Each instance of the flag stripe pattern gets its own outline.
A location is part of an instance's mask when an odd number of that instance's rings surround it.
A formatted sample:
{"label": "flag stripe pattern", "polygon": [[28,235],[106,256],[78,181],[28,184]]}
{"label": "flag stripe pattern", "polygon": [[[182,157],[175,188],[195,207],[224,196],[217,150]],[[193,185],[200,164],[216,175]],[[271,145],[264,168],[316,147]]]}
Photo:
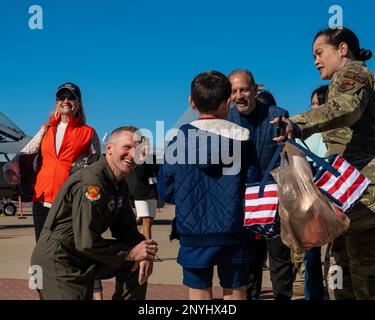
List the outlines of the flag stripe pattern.
{"label": "flag stripe pattern", "polygon": [[344,212],[348,210],[363,194],[369,185],[371,181],[362,174],[353,166],[341,157],[337,156],[334,160],[332,166],[340,173],[340,177],[336,177],[327,170],[323,174],[315,183],[317,187],[323,190],[333,198],[337,200],[342,204],[341,207]]}
{"label": "flag stripe pattern", "polygon": [[265,186],[263,197],[259,197],[259,186],[251,186],[246,189],[245,200],[245,217],[244,226],[251,226],[257,224],[266,224],[275,222],[278,204],[277,188],[277,184],[269,184]]}

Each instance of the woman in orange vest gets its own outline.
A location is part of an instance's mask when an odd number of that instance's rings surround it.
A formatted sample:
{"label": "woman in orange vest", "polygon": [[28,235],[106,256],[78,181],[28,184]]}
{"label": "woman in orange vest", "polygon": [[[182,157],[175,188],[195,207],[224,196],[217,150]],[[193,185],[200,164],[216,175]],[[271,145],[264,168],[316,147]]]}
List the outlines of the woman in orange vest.
{"label": "woman in orange vest", "polygon": [[[97,135],[94,129],[84,123],[86,123],[81,97],[81,93],[79,87],[72,83],[66,83],[57,88],[56,94],[56,104],[54,113],[29,143],[21,150],[20,155],[38,153],[38,166],[33,194],[33,204],[32,208],[36,240],[38,240],[50,208],[59,190],[68,177],[73,162],[82,156],[94,153],[100,153],[100,143]],[[5,174],[9,182],[18,184],[21,180],[19,170],[15,170],[10,163],[8,171]]]}

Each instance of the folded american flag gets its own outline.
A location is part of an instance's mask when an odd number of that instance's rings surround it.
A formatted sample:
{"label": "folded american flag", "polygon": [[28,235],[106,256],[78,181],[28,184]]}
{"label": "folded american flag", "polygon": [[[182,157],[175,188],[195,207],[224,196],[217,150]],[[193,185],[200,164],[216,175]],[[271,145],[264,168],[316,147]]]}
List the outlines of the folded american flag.
{"label": "folded american flag", "polygon": [[262,197],[259,196],[259,190],[260,186],[253,186],[246,188],[245,199],[245,217],[244,226],[250,226],[258,224],[267,224],[275,222],[278,204],[277,184],[269,184],[265,186],[264,192]]}
{"label": "folded american flag", "polygon": [[347,211],[363,194],[369,185],[371,181],[358,171],[353,165],[349,164],[346,160],[339,156],[326,158],[326,161],[330,162],[335,169],[341,174],[337,177],[328,171],[324,170],[323,174],[315,180],[315,184],[324,194],[330,198],[341,207],[343,211]]}

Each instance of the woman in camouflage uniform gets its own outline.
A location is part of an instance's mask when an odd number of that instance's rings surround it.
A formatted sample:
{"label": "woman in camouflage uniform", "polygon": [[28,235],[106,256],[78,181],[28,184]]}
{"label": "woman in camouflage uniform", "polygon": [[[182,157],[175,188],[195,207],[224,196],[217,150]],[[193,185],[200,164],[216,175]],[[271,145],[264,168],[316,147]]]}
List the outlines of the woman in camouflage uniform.
{"label": "woman in camouflage uniform", "polygon": [[[317,132],[324,132],[334,129],[349,127],[351,131],[351,136],[348,140],[343,154],[344,158],[371,180],[371,184],[360,201],[351,208],[347,213],[351,221],[350,227],[343,236],[340,244],[334,241],[329,259],[331,275],[331,280],[328,284],[336,299],[375,299],[375,224],[375,76],[363,63],[373,55],[370,50],[360,49],[358,37],[350,30],[346,28],[339,29],[328,29],[318,32],[313,42],[313,53],[315,64],[323,80],[330,80],[329,91],[326,103],[317,109],[313,109],[290,118],[286,129],[287,135],[299,137],[304,139]],[[340,275],[343,270],[342,287],[340,290]],[[285,137],[279,136],[274,141],[282,141]],[[333,269],[338,273],[332,274]],[[348,137],[343,137],[343,142]],[[274,123],[279,122],[275,118]]]}

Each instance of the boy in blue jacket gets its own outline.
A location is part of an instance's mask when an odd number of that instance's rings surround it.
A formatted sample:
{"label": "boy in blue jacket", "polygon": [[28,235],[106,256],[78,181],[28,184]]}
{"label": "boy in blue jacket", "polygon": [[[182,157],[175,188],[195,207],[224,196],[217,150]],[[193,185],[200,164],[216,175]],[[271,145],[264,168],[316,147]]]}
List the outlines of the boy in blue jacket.
{"label": "boy in blue jacket", "polygon": [[212,71],[198,74],[192,82],[189,102],[192,108],[198,111],[199,119],[181,127],[177,135],[166,148],[164,162],[160,169],[158,184],[159,194],[165,201],[176,205],[176,229],[180,237],[180,246],[177,261],[183,268],[183,282],[189,289],[189,299],[212,299],[212,287],[213,269],[216,264],[224,299],[246,299],[246,291],[249,264],[253,258],[251,253],[251,237],[243,227],[243,203],[246,175],[243,169],[250,165],[244,161],[250,161],[254,168],[254,183],[258,179],[258,173],[254,158],[248,157],[249,151],[245,151],[249,137],[249,130],[224,119],[228,112],[231,92],[231,84],[226,76],[219,72]]}

